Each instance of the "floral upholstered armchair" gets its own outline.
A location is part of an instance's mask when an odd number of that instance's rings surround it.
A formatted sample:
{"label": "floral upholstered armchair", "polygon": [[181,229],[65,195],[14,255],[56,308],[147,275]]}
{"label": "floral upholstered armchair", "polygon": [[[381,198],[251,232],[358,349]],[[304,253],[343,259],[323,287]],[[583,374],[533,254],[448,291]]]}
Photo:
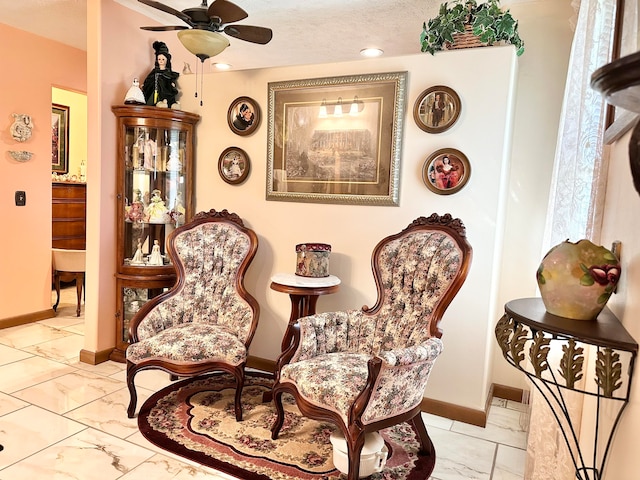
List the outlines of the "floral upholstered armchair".
{"label": "floral upholstered armchair", "polygon": [[272,430],[272,439],[277,438],[285,420],[281,394],[287,392],[292,394],[302,414],[311,418],[331,421],[339,427],[346,439],[349,462],[348,480],[358,480],[360,457],[366,434],[405,421],[411,422],[418,433],[423,453],[435,457],[435,451],[422,420],[420,406],[431,369],[443,346],[438,322],[466,279],[472,254],[463,223],[447,214],[442,216],[435,214],[416,220],[401,232],[383,239],[375,248],[372,255],[372,266],[378,293],[377,303],[371,308],[319,314],[301,318],[294,327],[294,339],[291,346],[283,352],[277,362],[276,380],[272,392],[277,414]]}
{"label": "floral upholstered armchair", "polygon": [[168,253],[177,272],[177,282],[173,288],[147,302],[131,321],[130,330],[131,343],[126,350],[127,370],[127,383],[131,398],[127,413],[131,419],[135,413],[137,398],[134,381],[137,372],[149,369],[159,369],[170,373],[174,379],[179,376],[194,376],[213,371],[224,371],[232,374],[236,380],[235,409],[236,420],[242,420],[241,396],[244,380],[247,351],[256,330],[259,313],[258,303],[246,290],[243,283],[245,273],[257,251],[258,241],[256,234],[245,226],[235,213],[211,211],[198,213],[192,221],[174,230],[168,240]]}

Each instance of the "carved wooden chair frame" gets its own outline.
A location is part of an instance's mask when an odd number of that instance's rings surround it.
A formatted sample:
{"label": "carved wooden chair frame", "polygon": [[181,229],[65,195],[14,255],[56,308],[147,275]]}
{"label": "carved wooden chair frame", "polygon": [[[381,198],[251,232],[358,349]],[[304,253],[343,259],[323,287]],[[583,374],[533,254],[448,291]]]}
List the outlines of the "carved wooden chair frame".
{"label": "carved wooden chair frame", "polygon": [[[248,333],[244,339],[245,349],[249,348],[257,327],[260,309],[257,301],[246,289],[244,285],[244,275],[255,255],[258,247],[258,238],[254,231],[244,226],[242,219],[236,214],[223,210],[218,212],[212,209],[208,212],[200,212],[189,222],[173,231],[168,238],[168,246],[167,251],[176,270],[177,276],[176,284],[168,291],[152,299],[144,304],[132,319],[129,329],[130,338],[132,344],[139,341],[138,328],[141,322],[155,307],[181,293],[185,282],[186,273],[184,265],[179,256],[174,241],[182,233],[195,228],[205,223],[216,222],[228,224],[249,238],[249,248],[237,270],[235,288],[241,298],[245,300],[252,310],[252,318]],[[150,357],[134,363],[127,359],[127,384],[130,394],[130,403],[127,411],[129,418],[133,418],[135,413],[137,398],[134,382],[135,375],[140,371],[151,369],[160,369],[170,374],[172,380],[182,377],[191,377],[214,371],[222,371],[232,374],[236,380],[235,407],[236,420],[242,420],[241,394],[244,382],[246,359],[243,363],[235,365],[215,360],[207,360],[188,362],[176,362],[160,357]]]}
{"label": "carved wooden chair frame", "polygon": [[[375,355],[368,360],[368,376],[364,390],[357,396],[348,413],[348,421],[346,425],[340,414],[333,410],[322,408],[304,399],[292,382],[280,383],[280,372],[283,366],[289,363],[298,349],[301,340],[300,325],[296,324],[293,328],[294,339],[290,347],[282,353],[277,362],[276,381],[273,390],[273,399],[277,413],[277,417],[272,427],[272,438],[276,440],[284,422],[284,412],[281,396],[286,392],[293,396],[299,409],[303,415],[321,421],[328,421],[337,425],[346,437],[349,462],[348,480],[355,480],[359,478],[360,453],[364,444],[366,433],[377,431],[405,421],[410,422],[418,433],[421,446],[421,453],[435,457],[435,451],[421,416],[420,403],[402,414],[371,423],[363,423],[362,416],[372,396],[383,362],[379,356]],[[373,315],[382,308],[385,293],[380,266],[380,253],[389,242],[417,231],[441,231],[450,237],[460,251],[461,259],[459,270],[432,314],[430,325],[430,337],[440,338],[442,334],[439,324],[444,312],[460,289],[466,279],[472,258],[472,248],[466,238],[466,230],[462,222],[448,214],[441,216],[434,213],[429,217],[420,217],[399,233],[385,238],[378,243],[372,254],[372,267],[377,289],[377,303],[371,308],[362,306],[363,315]]]}

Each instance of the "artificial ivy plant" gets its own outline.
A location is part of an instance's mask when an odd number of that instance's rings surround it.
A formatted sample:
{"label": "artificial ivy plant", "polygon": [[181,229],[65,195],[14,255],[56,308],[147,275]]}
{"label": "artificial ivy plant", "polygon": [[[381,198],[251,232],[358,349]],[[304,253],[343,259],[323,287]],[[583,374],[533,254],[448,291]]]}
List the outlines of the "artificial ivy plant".
{"label": "artificial ivy plant", "polygon": [[483,44],[492,45],[497,42],[502,41],[508,44],[512,44],[517,48],[516,53],[519,57],[524,51],[524,43],[518,34],[518,23],[508,10],[502,10],[499,4],[499,0],[489,0],[479,5],[476,0],[455,0],[441,4],[438,15],[423,24],[423,31],[420,37],[421,51],[433,54],[437,51],[446,49],[447,44],[454,44],[453,33],[464,33],[466,24],[471,25],[473,33]]}

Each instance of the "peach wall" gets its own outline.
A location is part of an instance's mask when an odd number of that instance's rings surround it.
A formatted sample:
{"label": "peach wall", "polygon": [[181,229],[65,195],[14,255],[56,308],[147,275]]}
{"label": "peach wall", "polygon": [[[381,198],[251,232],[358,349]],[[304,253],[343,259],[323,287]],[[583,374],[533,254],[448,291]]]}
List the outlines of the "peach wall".
{"label": "peach wall", "polygon": [[[160,39],[166,42],[171,52],[183,49],[174,35],[164,35],[140,30],[139,25],[153,24],[148,18],[123,7],[114,1],[105,1],[87,3],[88,25],[88,77],[90,81],[88,87],[89,157],[93,160],[88,163],[87,180],[91,187],[88,191],[87,207],[89,214],[87,220],[87,289],[85,350],[92,352],[106,351],[115,345],[115,255],[116,235],[115,231],[116,121],[111,109],[113,104],[122,104],[127,91],[136,77],[142,82],[154,65],[153,41]],[[175,56],[172,65],[183,65]]]}
{"label": "peach wall", "polygon": [[[0,320],[51,309],[50,287],[51,209],[51,89],[53,85],[82,92],[87,90],[86,52],[0,24],[0,44],[6,46],[0,50],[0,60],[5,73],[0,76],[0,91],[4,93],[0,105],[0,153],[2,174],[0,178],[0,216],[1,220],[0,251],[2,255],[0,282]],[[31,139],[21,144],[12,139],[9,130],[13,122],[12,113],[25,113],[32,117],[34,127]],[[33,158],[27,163],[16,162],[7,154],[11,150],[27,150],[33,152]],[[17,189],[26,191],[27,204],[23,207],[15,207],[14,194]]]}

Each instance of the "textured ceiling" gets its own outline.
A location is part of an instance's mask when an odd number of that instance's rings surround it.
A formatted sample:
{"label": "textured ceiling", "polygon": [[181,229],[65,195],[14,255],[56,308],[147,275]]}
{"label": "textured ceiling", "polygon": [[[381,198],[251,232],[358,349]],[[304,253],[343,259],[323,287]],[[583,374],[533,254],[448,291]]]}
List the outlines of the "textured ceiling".
{"label": "textured ceiling", "polygon": [[0,22],[62,43],[86,50],[86,24],[87,0],[0,0]]}
{"label": "textured ceiling", "polygon": [[[386,57],[419,53],[419,37],[423,23],[437,12],[441,0],[232,0],[250,14],[248,18],[238,23],[268,27],[274,31],[273,40],[267,45],[256,45],[230,37],[231,46],[211,61],[230,63],[235,70],[291,65],[299,65],[358,60],[360,50],[366,47],[377,47],[383,49]],[[0,22],[82,49],[86,50],[86,0],[0,0]],[[124,6],[148,16],[152,20],[167,25],[185,25],[178,18],[133,0],[114,0]],[[201,0],[161,0],[178,11],[199,6]],[[176,32],[153,32],[159,40]],[[507,6],[521,0],[503,0],[502,5]]]}
{"label": "textured ceiling", "polygon": [[[258,0],[232,0],[249,14],[248,18],[237,23],[268,27],[273,30],[273,40],[267,45],[257,45],[230,38],[231,46],[212,61],[231,63],[235,69],[311,64],[357,60],[362,58],[358,53],[365,47],[381,47],[389,57],[419,52],[419,35],[429,10],[438,7],[440,0],[280,0],[276,1]],[[151,15],[162,24],[173,25],[183,25],[182,21],[171,15],[165,14],[134,0],[115,0],[120,3],[147,15]],[[165,0],[167,4],[178,10],[196,6],[200,0]],[[175,32],[158,32],[159,40],[164,35],[175,35]]]}

